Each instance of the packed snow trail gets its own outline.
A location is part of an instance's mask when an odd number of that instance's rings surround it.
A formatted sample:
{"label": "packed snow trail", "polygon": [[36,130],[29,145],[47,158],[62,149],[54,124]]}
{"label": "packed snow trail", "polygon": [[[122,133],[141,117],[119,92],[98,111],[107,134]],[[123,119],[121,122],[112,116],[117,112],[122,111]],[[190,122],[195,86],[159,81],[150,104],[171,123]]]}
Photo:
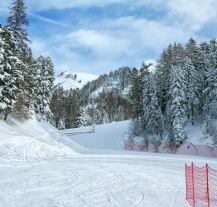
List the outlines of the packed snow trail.
{"label": "packed snow trail", "polygon": [[[0,196],[0,207],[6,207],[93,207],[160,207],[187,207],[185,200],[185,191],[184,162],[192,162],[192,159],[184,156],[173,156],[158,154],[159,155],[145,153],[140,155],[136,154],[119,154],[75,155],[73,158],[35,162],[0,160],[0,187],[1,191]],[[217,161],[210,159],[209,163],[215,167],[217,166]],[[197,158],[197,163],[201,164],[199,158]]]}
{"label": "packed snow trail", "polygon": [[[64,136],[62,131],[59,131],[46,122],[39,122],[33,119],[22,124],[12,120],[11,125],[0,121],[0,207],[160,207],[187,207],[188,205],[185,200],[185,185],[184,164],[194,161],[199,165],[204,165],[207,161],[213,168],[217,169],[217,162],[215,159],[198,157],[133,152],[123,151],[121,145],[129,122],[113,123],[106,126],[97,126],[96,133],[80,135],[69,137]],[[77,139],[81,140],[80,144],[84,144],[85,148],[76,143]],[[119,149],[119,151],[111,150],[112,149]]]}

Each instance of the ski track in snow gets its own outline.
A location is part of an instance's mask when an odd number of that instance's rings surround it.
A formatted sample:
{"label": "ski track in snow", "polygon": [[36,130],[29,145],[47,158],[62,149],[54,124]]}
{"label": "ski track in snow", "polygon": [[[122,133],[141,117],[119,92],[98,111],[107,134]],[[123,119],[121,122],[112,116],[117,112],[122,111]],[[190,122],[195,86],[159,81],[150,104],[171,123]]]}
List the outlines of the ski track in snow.
{"label": "ski track in snow", "polygon": [[[190,161],[190,158],[182,156],[176,158],[167,156],[137,155],[123,155],[118,154],[114,155],[77,155],[72,158],[67,158],[59,160],[53,160],[36,162],[14,161],[1,160],[0,165],[0,207],[85,207],[165,207],[186,207],[188,206],[185,200],[185,190],[184,163]],[[210,162],[216,166],[216,161],[212,160]],[[197,159],[199,163],[204,160]]]}

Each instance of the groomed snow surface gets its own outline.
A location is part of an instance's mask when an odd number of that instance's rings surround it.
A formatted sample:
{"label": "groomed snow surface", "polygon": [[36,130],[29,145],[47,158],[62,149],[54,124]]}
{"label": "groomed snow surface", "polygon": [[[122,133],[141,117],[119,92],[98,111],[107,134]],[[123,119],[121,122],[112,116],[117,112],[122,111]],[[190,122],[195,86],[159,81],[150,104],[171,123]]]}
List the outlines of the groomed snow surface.
{"label": "groomed snow surface", "polygon": [[[123,207],[187,207],[188,205],[185,199],[185,188],[184,165],[193,161],[198,165],[203,166],[207,161],[212,167],[217,169],[217,163],[215,159],[199,157],[131,152],[121,151],[120,142],[126,132],[126,122],[114,123],[104,127],[96,127],[96,134],[91,133],[76,135],[74,141],[80,136],[84,147],[82,147],[67,137],[45,122],[39,123],[35,120],[31,120],[23,124],[13,121],[9,124],[0,121],[0,207]],[[111,139],[104,144],[97,135],[102,136],[103,141],[111,136]],[[117,138],[117,142],[112,141],[113,136]],[[95,146],[90,143],[96,141]]]}

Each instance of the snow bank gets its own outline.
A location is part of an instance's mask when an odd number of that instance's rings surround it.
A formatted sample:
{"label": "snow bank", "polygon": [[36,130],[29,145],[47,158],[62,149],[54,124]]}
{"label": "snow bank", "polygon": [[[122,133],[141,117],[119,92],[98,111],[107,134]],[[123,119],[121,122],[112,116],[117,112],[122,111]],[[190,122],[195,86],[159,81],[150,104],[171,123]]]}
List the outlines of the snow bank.
{"label": "snow bank", "polygon": [[84,149],[77,144],[71,141],[66,138],[56,129],[49,124],[44,122],[39,122],[35,119],[31,119],[24,123],[20,123],[14,120],[10,120],[9,124],[8,124],[0,120],[0,158],[28,160],[53,159],[63,157],[70,157],[76,154],[80,151]]}

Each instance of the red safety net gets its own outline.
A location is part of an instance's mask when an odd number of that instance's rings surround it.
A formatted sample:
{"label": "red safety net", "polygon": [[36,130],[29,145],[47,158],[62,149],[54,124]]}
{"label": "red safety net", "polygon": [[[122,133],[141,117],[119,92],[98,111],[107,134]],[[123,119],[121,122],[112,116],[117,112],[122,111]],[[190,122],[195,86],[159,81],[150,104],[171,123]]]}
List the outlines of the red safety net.
{"label": "red safety net", "polygon": [[186,185],[186,199],[190,205],[192,207],[217,207],[217,171],[211,168],[210,168],[207,163],[206,166],[201,168],[196,166],[192,163],[190,166],[186,165],[185,164]]}

